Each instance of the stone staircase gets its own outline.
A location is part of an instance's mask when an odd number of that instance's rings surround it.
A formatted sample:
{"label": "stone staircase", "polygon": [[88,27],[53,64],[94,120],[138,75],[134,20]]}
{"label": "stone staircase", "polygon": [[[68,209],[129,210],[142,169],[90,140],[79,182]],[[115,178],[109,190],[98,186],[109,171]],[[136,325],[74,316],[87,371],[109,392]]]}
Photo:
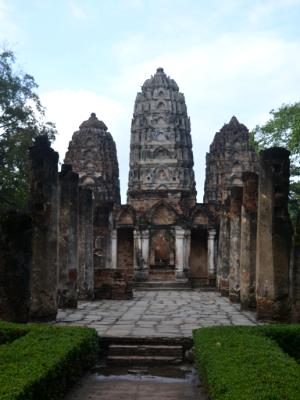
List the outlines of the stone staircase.
{"label": "stone staircase", "polygon": [[150,268],[149,271],[149,280],[152,281],[176,281],[174,268]]}
{"label": "stone staircase", "polygon": [[107,349],[107,357],[106,362],[108,366],[128,366],[132,367],[147,366],[177,365],[183,363],[185,351],[191,347],[192,347],[192,341],[187,339],[147,338],[110,338]]}
{"label": "stone staircase", "polygon": [[133,289],[138,290],[144,291],[157,290],[192,290],[191,283],[190,281],[186,279],[181,279],[183,280],[171,281],[156,281],[134,282],[133,285]]}

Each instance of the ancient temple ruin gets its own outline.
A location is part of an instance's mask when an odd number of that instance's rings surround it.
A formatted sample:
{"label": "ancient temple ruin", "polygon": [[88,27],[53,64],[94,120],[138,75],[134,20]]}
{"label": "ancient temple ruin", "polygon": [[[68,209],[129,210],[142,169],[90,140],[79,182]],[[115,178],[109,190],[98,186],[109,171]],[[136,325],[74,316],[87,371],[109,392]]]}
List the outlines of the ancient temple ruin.
{"label": "ancient temple ruin", "polygon": [[[73,135],[60,174],[57,173],[57,156],[46,139],[39,138],[30,150],[31,164],[31,191],[32,233],[26,230],[28,248],[19,250],[27,256],[19,257],[15,264],[18,271],[25,271],[27,284],[22,288],[27,315],[37,319],[50,319],[55,317],[57,307],[77,307],[77,299],[112,298],[131,298],[133,285],[161,282],[186,285],[193,288],[214,288],[231,301],[240,303],[242,308],[257,308],[258,318],[299,321],[299,222],[294,238],[287,208],[289,184],[289,152],[280,148],[267,149],[258,155],[250,139],[248,129],[234,117],[217,132],[206,156],[206,177],[203,203],[197,203],[192,144],[191,127],[184,96],[175,81],[166,75],[162,68],[158,68],[155,74],[145,81],[136,97],[131,127],[130,164],[126,205],[120,202],[119,168],[115,143],[105,124],[92,113]],[[16,316],[16,297],[0,285],[0,315],[7,315],[12,308]],[[20,282],[17,272],[8,274],[7,266],[13,256],[4,245],[0,245],[0,276],[13,276],[14,282]],[[9,235],[3,225],[0,235],[3,243]]]}

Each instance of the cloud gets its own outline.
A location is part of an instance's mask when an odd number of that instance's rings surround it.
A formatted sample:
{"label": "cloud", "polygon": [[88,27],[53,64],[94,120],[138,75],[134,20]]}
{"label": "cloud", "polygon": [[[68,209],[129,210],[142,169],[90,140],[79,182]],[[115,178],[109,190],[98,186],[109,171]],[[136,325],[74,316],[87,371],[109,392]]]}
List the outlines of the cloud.
{"label": "cloud", "polygon": [[60,162],[63,162],[64,158],[66,152],[73,133],[78,130],[80,124],[90,116],[91,112],[95,112],[99,120],[103,120],[116,141],[120,168],[120,175],[123,185],[123,201],[125,201],[126,189],[128,174],[128,166],[130,131],[130,112],[124,108],[122,104],[108,97],[102,96],[90,91],[62,89],[62,90],[51,91],[43,93],[40,96],[42,103],[46,108],[46,116],[48,120],[55,123],[59,133],[53,145],[54,149],[60,153]]}
{"label": "cloud", "polygon": [[138,8],[140,8],[145,5],[143,4],[145,3],[144,0],[121,0],[119,6],[125,9]]}
{"label": "cloud", "polygon": [[256,24],[268,19],[275,13],[285,11],[290,8],[295,7],[300,5],[300,0],[264,0],[263,2],[259,2],[253,6],[250,10],[249,15],[249,22]]}
{"label": "cloud", "polygon": [[[7,41],[11,42],[17,40],[19,36],[19,30],[16,24],[13,20],[13,16],[14,10],[11,5],[9,5],[8,1],[2,0],[0,0],[0,37],[5,38],[5,41]],[[3,44],[6,45],[6,43]]]}
{"label": "cloud", "polygon": [[87,16],[85,12],[76,4],[72,1],[70,1],[69,4],[70,11],[72,16],[77,19],[80,20],[86,20],[87,18]]}
{"label": "cloud", "polygon": [[[300,85],[300,42],[285,40],[269,34],[232,34],[226,34],[196,46],[179,49],[175,52],[167,51],[163,54],[138,62],[145,44],[142,37],[138,37],[130,48],[131,58],[126,51],[120,54],[121,69],[114,82],[106,91],[105,95],[91,92],[66,90],[46,93],[42,97],[42,102],[48,107],[48,118],[56,122],[62,137],[58,138],[56,147],[65,150],[72,133],[83,120],[87,119],[90,113],[94,111],[105,122],[117,143],[123,202],[127,188],[130,129],[134,99],[144,81],[155,73],[157,67],[164,67],[166,73],[175,79],[185,96],[192,127],[192,137],[194,149],[195,170],[198,194],[198,201],[202,201],[203,186],[205,171],[205,156],[215,133],[235,114],[239,120],[251,129],[257,124],[265,122],[271,109],[279,106],[284,102],[299,101]],[[75,117],[78,122],[74,125]],[[61,156],[65,151],[60,150]]]}
{"label": "cloud", "polygon": [[[222,35],[217,38],[205,43],[171,52],[167,52],[143,62],[127,65],[127,59],[124,58],[124,67],[112,90],[115,96],[123,96],[133,102],[136,93],[145,80],[155,72],[157,67],[164,67],[166,73],[175,79],[185,96],[192,127],[192,136],[194,147],[195,171],[199,196],[197,201],[201,201],[205,169],[205,153],[208,149],[215,133],[235,114],[241,122],[245,124],[251,129],[256,125],[265,121],[270,109],[278,107],[284,102],[299,101],[300,85],[300,42],[285,40],[269,33],[251,34],[239,34],[231,33]],[[135,47],[136,55],[132,60],[138,60],[138,54],[142,52],[143,43],[139,43],[141,47]]]}

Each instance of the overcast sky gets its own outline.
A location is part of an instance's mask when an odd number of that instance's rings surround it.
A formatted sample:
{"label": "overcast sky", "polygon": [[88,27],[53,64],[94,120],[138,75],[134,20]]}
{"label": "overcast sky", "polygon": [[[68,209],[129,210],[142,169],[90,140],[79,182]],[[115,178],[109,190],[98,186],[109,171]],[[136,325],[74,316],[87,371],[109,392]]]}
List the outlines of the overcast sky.
{"label": "overcast sky", "polygon": [[144,81],[155,73],[157,67],[162,67],[177,83],[184,94],[191,119],[198,201],[202,201],[206,153],[215,133],[234,115],[250,129],[267,120],[269,111],[283,104],[300,100],[300,0],[93,0],[0,0],[0,42],[5,44],[14,51],[23,70],[33,75],[39,86],[38,92],[47,110],[47,118],[56,123],[59,133],[54,146],[63,161],[69,140],[82,121],[87,119],[91,112],[95,112],[99,119],[103,120],[116,141],[119,161],[122,193],[122,202],[126,201],[130,131],[130,127],[135,97]]}

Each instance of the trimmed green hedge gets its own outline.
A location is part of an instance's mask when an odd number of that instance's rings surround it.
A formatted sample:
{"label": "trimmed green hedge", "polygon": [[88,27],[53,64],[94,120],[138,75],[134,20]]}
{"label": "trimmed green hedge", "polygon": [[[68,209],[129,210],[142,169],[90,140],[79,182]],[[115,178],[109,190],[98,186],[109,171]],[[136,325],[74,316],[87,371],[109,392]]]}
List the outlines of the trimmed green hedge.
{"label": "trimmed green hedge", "polygon": [[[53,400],[62,398],[71,384],[75,382],[82,373],[95,364],[98,353],[98,338],[95,330],[86,328],[64,327],[59,327],[40,325],[14,325],[16,334],[11,330],[14,340],[0,346],[0,400]],[[9,324],[0,324],[0,331],[5,332],[4,337],[10,328]],[[22,336],[16,337],[21,332]]]}
{"label": "trimmed green hedge", "polygon": [[11,342],[28,332],[28,328],[25,327],[27,326],[10,323],[8,323],[0,321],[0,345],[6,343]]}
{"label": "trimmed green hedge", "polygon": [[272,339],[282,348],[284,352],[288,353],[291,356],[296,359],[296,360],[300,365],[300,325],[292,324],[290,325],[271,325],[263,326],[258,328],[258,332],[260,332],[264,335]]}
{"label": "trimmed green hedge", "polygon": [[[193,334],[194,338],[196,363],[207,387],[212,400],[300,400],[300,367],[296,360],[289,356],[285,351],[296,357],[299,353],[299,327],[263,326],[265,327],[217,327],[194,330]],[[292,337],[291,344],[284,342]],[[291,349],[295,343],[298,349]]]}

